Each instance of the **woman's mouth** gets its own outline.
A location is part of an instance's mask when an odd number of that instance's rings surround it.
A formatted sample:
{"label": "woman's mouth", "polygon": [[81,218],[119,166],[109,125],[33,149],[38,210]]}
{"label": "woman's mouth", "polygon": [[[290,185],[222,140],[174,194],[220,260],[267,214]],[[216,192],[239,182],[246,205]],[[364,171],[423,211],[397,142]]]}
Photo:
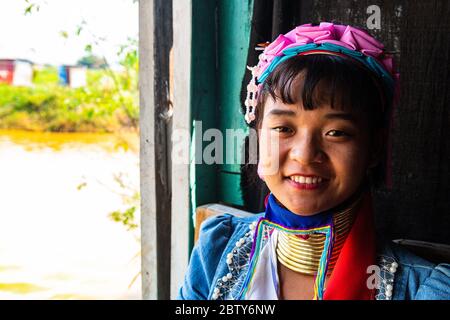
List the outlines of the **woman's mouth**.
{"label": "woman's mouth", "polygon": [[292,175],[288,177],[287,178],[288,182],[294,187],[298,189],[312,190],[317,189],[323,187],[328,180],[322,177],[318,176],[310,175],[306,176],[300,175]]}

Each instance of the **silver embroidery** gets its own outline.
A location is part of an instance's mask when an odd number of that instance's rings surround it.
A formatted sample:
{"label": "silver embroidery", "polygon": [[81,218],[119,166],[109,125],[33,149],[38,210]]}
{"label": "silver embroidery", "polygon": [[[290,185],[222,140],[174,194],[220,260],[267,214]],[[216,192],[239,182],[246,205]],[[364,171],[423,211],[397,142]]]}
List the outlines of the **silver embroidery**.
{"label": "silver embroidery", "polygon": [[391,300],[393,295],[395,274],[397,270],[398,264],[394,258],[387,256],[379,256],[378,263],[380,268],[379,277],[378,282],[379,280],[379,287],[376,294],[375,299],[378,300]]}
{"label": "silver embroidery", "polygon": [[[245,234],[242,238],[237,241],[232,251],[227,254],[226,262],[228,266],[228,273],[218,278],[212,297],[213,300],[234,300],[238,299],[248,271],[250,258],[250,254],[252,249],[255,232],[257,232],[256,227],[256,222],[253,222],[249,227],[250,231]],[[271,231],[274,228],[263,224],[263,237],[261,247],[262,247],[266,244]]]}

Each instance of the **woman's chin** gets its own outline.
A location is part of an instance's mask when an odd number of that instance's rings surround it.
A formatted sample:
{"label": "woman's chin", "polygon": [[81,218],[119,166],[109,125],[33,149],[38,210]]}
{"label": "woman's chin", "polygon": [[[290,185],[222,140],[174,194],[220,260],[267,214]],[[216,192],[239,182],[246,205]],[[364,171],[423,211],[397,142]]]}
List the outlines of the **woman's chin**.
{"label": "woman's chin", "polygon": [[312,186],[304,186],[287,178],[286,178],[283,184],[283,188],[280,194],[280,198],[284,200],[286,204],[283,203],[290,211],[296,214],[304,216],[311,216],[330,209],[333,206],[330,206],[336,199],[328,199],[330,194],[329,190],[330,184],[330,180],[326,180],[319,184]]}

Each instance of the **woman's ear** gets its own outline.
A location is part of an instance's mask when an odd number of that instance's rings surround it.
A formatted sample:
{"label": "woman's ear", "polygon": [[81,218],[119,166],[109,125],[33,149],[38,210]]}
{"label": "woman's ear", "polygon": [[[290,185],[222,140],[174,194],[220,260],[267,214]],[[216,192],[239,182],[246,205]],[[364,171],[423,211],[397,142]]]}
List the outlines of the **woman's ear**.
{"label": "woman's ear", "polygon": [[372,136],[371,141],[371,145],[369,167],[367,168],[371,169],[375,167],[379,164],[382,159],[384,152],[385,147],[385,143],[387,140],[387,131],[384,129],[376,129],[376,130]]}
{"label": "woman's ear", "polygon": [[260,163],[259,149],[260,133],[261,131],[259,127],[257,130],[256,128],[256,132],[257,138],[258,148],[257,153],[258,151],[257,164],[257,173],[259,177],[263,182],[264,180],[264,178],[262,166],[261,161]]}
{"label": "woman's ear", "polygon": [[257,173],[260,179],[263,181],[265,180],[264,178],[263,171],[261,165],[262,164],[258,161],[257,169]]}

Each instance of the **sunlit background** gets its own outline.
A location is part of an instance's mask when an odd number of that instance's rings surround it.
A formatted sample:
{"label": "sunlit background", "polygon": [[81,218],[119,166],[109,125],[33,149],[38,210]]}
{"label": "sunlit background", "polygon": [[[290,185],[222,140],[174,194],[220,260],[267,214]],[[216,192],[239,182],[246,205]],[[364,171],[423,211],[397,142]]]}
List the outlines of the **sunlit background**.
{"label": "sunlit background", "polygon": [[141,294],[140,283],[139,180],[137,61],[138,3],[132,0],[1,0],[0,6],[0,299],[139,299]]}

